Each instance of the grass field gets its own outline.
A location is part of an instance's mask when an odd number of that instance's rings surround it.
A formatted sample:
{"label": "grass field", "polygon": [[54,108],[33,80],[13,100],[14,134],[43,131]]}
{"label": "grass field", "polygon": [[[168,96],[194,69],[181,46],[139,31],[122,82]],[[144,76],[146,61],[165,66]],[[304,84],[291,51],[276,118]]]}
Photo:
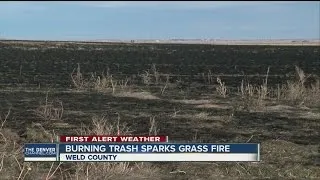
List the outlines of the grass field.
{"label": "grass field", "polygon": [[[38,43],[8,42],[0,41],[0,118],[1,122],[0,133],[0,179],[135,179],[257,179],[267,178],[276,179],[319,179],[320,150],[320,53],[319,46],[265,46],[165,44],[114,44],[52,43],[48,42]],[[91,134],[117,134],[118,130],[125,134],[145,135],[152,134],[168,135],[170,139],[176,142],[261,142],[261,163],[59,163],[24,163],[21,148],[24,142],[48,142],[58,135]]]}

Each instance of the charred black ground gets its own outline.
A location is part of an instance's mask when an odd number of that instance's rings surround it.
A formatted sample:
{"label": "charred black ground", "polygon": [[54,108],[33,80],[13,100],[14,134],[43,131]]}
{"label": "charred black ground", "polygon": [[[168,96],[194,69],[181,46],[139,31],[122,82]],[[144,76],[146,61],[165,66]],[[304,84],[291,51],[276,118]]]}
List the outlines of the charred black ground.
{"label": "charred black ground", "polygon": [[[11,118],[6,122],[6,126],[21,137],[22,141],[28,141],[28,130],[39,122],[46,129],[54,130],[61,134],[74,134],[77,127],[90,124],[93,115],[103,116],[115,123],[118,117],[132,129],[134,134],[148,134],[150,118],[155,118],[160,134],[168,135],[171,140],[181,142],[187,141],[210,142],[262,142],[263,155],[261,164],[232,163],[215,163],[210,165],[186,163],[154,163],[160,169],[154,176],[160,179],[229,178],[279,177],[296,178],[320,178],[315,161],[315,153],[320,142],[319,134],[320,124],[320,106],[306,107],[302,102],[298,105],[268,101],[261,110],[253,111],[240,108],[243,100],[237,94],[242,80],[261,86],[269,67],[268,80],[268,87],[275,88],[295,78],[295,66],[299,66],[309,77],[306,85],[313,83],[320,75],[320,46],[238,46],[154,44],[83,44],[56,42],[36,43],[6,42],[2,41],[0,45],[0,112],[4,113],[11,108]],[[128,90],[113,94],[87,90],[76,91],[72,83],[71,75],[79,65],[84,77],[106,73],[112,74],[115,79],[128,79]],[[54,103],[63,102],[64,113],[62,119],[57,121],[45,121],[34,112],[47,95]],[[140,75],[147,71],[151,74],[152,67],[156,67],[157,72],[161,73],[159,82],[144,83]],[[228,97],[224,98],[217,95],[215,91],[217,77],[220,77],[228,88]],[[187,173],[169,174],[173,169],[181,169]],[[132,96],[132,92],[147,93],[152,96],[147,99],[144,93]],[[280,151],[293,151],[296,155],[281,154]],[[64,122],[64,127],[56,126]],[[280,168],[284,171],[275,171]],[[165,81],[167,74],[169,79]],[[162,92],[166,83],[168,84]]]}

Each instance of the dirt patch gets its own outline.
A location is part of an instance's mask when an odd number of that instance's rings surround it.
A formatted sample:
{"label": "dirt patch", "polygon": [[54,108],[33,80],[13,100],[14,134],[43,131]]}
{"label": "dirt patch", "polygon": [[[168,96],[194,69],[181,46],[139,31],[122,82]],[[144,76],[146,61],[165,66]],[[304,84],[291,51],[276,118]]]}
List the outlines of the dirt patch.
{"label": "dirt patch", "polygon": [[116,97],[127,97],[139,99],[144,99],[151,100],[160,99],[160,98],[155,96],[148,92],[124,92],[120,93],[117,93],[113,95]]}
{"label": "dirt patch", "polygon": [[207,108],[211,109],[209,108],[218,109],[222,109],[226,110],[227,109],[231,109],[232,107],[224,105],[218,104],[203,104],[195,106],[197,108]]}

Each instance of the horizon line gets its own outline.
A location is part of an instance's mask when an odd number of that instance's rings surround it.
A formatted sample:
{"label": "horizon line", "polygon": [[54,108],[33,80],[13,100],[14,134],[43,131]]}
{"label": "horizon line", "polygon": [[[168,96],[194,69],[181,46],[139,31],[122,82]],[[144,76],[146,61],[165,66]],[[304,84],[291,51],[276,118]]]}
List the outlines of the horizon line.
{"label": "horizon line", "polygon": [[71,39],[62,40],[44,39],[26,39],[4,38],[0,37],[0,42],[1,40],[12,41],[60,41],[79,41],[83,42],[83,41],[87,42],[112,41],[167,41],[171,40],[186,41],[200,41],[198,40],[207,41],[215,41],[217,40],[228,41],[274,41],[278,40],[279,41],[291,40],[292,41],[301,40],[316,41],[320,41],[320,37],[319,39],[315,38],[267,38],[256,38],[254,39],[250,38],[246,39],[246,38],[241,39],[237,39],[217,38],[170,38],[166,39],[156,38],[142,38],[122,39],[117,38],[111,39],[85,39],[81,40]]}
{"label": "horizon line", "polygon": [[266,39],[244,40],[236,40],[214,39],[209,40],[195,39],[175,39],[159,40],[155,39],[125,40],[116,40],[118,39],[108,40],[29,40],[7,39],[0,39],[0,43],[8,43],[12,42],[21,43],[47,43],[45,42],[52,43],[69,43],[82,44],[80,43],[89,44],[168,44],[191,45],[232,45],[240,45],[247,46],[245,45],[279,46],[320,46],[320,39]]}

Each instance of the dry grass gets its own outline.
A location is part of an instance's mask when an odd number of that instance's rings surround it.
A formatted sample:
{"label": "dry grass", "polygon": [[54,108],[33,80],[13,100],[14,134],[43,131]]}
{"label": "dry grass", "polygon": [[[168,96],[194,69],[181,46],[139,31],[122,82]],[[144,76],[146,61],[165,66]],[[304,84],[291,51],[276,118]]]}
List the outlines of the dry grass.
{"label": "dry grass", "polygon": [[105,117],[94,116],[92,119],[92,122],[91,127],[89,127],[83,126],[78,132],[79,135],[83,134],[96,135],[131,135],[132,132],[130,130],[125,124],[120,124],[120,116],[118,113],[118,118],[116,122],[113,123]]}
{"label": "dry grass", "polygon": [[265,101],[268,97],[269,92],[268,89],[268,77],[270,68],[268,67],[266,78],[260,86],[256,86],[249,83],[246,83],[245,85],[244,80],[243,80],[240,87],[240,91],[243,104],[243,107],[248,110],[256,110],[260,109],[265,106]]}
{"label": "dry grass", "polygon": [[165,84],[165,88],[161,88],[161,91],[165,91],[162,89],[165,89],[169,81],[170,76],[167,74],[163,74],[158,71],[155,64],[152,64],[150,68],[146,70],[142,71],[144,72],[138,75],[141,79],[143,84],[147,86],[154,84],[155,85]]}
{"label": "dry grass", "polygon": [[[161,176],[162,171],[157,167],[150,163],[129,163],[125,162],[107,163],[25,163],[23,162],[22,149],[22,139],[10,129],[5,127],[5,123],[10,118],[11,112],[10,109],[4,116],[0,114],[0,141],[0,179],[75,179],[83,180],[118,179],[155,179]],[[304,178],[312,178],[317,179],[320,175],[313,165],[310,170],[303,165],[308,157],[304,146],[300,146],[286,142],[273,141],[271,142],[263,142],[263,162],[258,165],[237,163],[233,164],[213,163],[209,166],[203,166],[202,170],[199,165],[189,163],[182,172],[189,175],[193,172],[194,180],[199,173],[197,170],[210,171],[212,175],[211,178],[242,177],[242,178],[263,177],[272,178],[276,177],[301,179]],[[320,83],[319,79],[310,85],[305,85],[310,75],[305,75],[302,69],[296,67],[297,79],[286,84],[280,85],[274,90],[268,87],[268,81],[269,67],[266,78],[261,85],[255,85],[242,81],[239,91],[241,98],[241,106],[249,110],[255,110],[265,107],[268,100],[275,96],[279,103],[285,102],[289,102],[293,104],[311,106],[319,105],[320,93]],[[107,92],[114,93],[120,96],[131,97],[142,99],[159,99],[156,97],[142,93],[128,93],[127,90],[129,79],[121,80],[115,80],[113,76],[107,72],[107,74],[99,76],[93,75],[88,79],[84,78],[80,70],[80,64],[78,67],[71,75],[72,83],[77,90],[85,90],[92,89],[99,92]],[[114,120],[99,116],[94,116],[90,125],[84,126],[78,130],[78,134],[95,135],[130,135],[134,132],[125,124],[120,122],[121,120],[119,113],[118,118]],[[191,126],[199,128],[203,126],[210,127],[220,127],[218,123],[214,123],[214,121],[225,122],[231,122],[235,120],[233,112],[228,115],[212,116],[208,113],[196,113],[189,116],[182,114],[178,114],[182,111],[174,109],[173,118],[186,118],[199,120]],[[37,116],[50,123],[54,120],[62,120],[64,110],[62,102],[57,102],[49,101],[47,93],[44,103],[39,106],[35,111]],[[57,134],[54,129],[45,129],[43,125],[39,123],[35,123],[30,127],[26,127],[26,140],[29,142],[44,142],[53,141]],[[154,65],[147,72],[144,80],[147,85],[153,83],[157,84],[161,82],[161,75]],[[199,105],[208,105],[212,103],[212,99],[209,100],[172,100],[169,102],[178,102],[186,104],[190,104],[204,108]],[[158,135],[160,130],[156,120],[156,116],[150,116],[148,135]],[[218,77],[217,80],[219,86],[216,90],[223,97],[227,97],[227,86]],[[212,72],[208,72],[207,83],[213,83]],[[165,86],[160,89],[163,96],[170,78],[167,77]],[[316,120],[319,114],[307,114]],[[198,123],[201,119],[204,123]],[[290,165],[297,161],[296,165]],[[282,108],[279,112],[284,112]]]}
{"label": "dry grass", "polygon": [[[295,105],[303,105],[313,106],[319,104],[317,100],[320,96],[319,80],[310,87],[306,87],[305,82],[311,76],[306,74],[296,65],[296,70],[297,80],[287,82],[287,84],[280,86],[275,90],[268,87],[268,77],[270,68],[268,68],[265,80],[264,79],[262,85],[255,85],[242,81],[241,85],[238,89],[242,99],[242,103],[241,107],[248,110],[261,110],[261,108],[265,107],[267,100],[271,100],[275,95],[279,102],[284,100]],[[80,70],[80,66],[79,63],[76,72],[74,70],[71,76],[72,82],[74,86],[77,90],[89,90],[91,89],[100,92],[108,92],[114,94],[122,94],[130,89],[129,82],[129,78],[125,78],[124,80],[116,80],[108,71],[106,75],[96,76],[93,73],[89,79],[84,78]],[[154,64],[150,68],[140,75],[145,85],[155,84],[159,84],[162,82],[161,75]],[[37,109],[37,114],[45,118],[58,119],[60,118],[61,113],[58,108],[53,108],[51,104],[45,104]],[[222,97],[226,98],[228,94],[228,88],[218,76],[216,80],[218,84],[216,88],[217,93]],[[166,76],[165,84],[160,89],[160,94],[163,95],[169,84],[169,75]],[[211,84],[213,76],[210,70],[205,81]],[[64,107],[60,104],[60,109]]]}
{"label": "dry grass", "polygon": [[216,92],[217,90],[218,94],[225,98],[227,97],[227,87],[224,82],[223,83],[219,77],[217,77],[217,83],[219,84],[217,88],[216,86]]}
{"label": "dry grass", "polygon": [[77,90],[82,90],[88,87],[88,83],[83,76],[83,74],[81,72],[80,63],[79,65],[78,63],[77,68],[76,70],[75,68],[71,74],[71,79],[73,84]]}
{"label": "dry grass", "polygon": [[96,80],[92,82],[93,89],[99,92],[109,92],[111,91],[113,95],[115,93],[118,85],[118,82],[115,80],[114,80],[113,76],[108,74],[106,75],[102,74],[101,76],[97,76],[96,78],[93,77],[93,79],[96,79]]}
{"label": "dry grass", "polygon": [[[151,177],[151,175],[159,170],[153,166],[149,163],[137,163],[119,162],[111,163],[105,162],[99,163],[74,163],[75,173],[71,175],[71,179],[91,179],[95,180],[106,179],[126,179],[129,175],[133,177],[146,178],[143,176],[147,176]],[[116,122],[113,123],[109,120],[104,117],[100,117],[96,116],[92,118],[92,125],[89,129],[85,127],[79,130],[79,135],[87,134],[88,135],[132,135],[132,132],[129,127],[124,124],[120,123],[120,116],[118,113],[118,118]],[[156,134],[157,132],[154,116],[150,120],[150,125],[149,134]]]}
{"label": "dry grass", "polygon": [[262,86],[255,86],[249,83],[247,83],[245,84],[243,80],[240,87],[241,98],[242,100],[242,107],[247,110],[256,110],[260,109],[265,106],[264,101],[265,103],[264,98],[265,98],[264,89],[261,89]]}
{"label": "dry grass", "polygon": [[[104,163],[63,163],[55,162],[51,163],[47,162],[23,162],[23,146],[20,142],[20,137],[15,133],[4,127],[5,123],[10,115],[10,111],[3,117],[0,116],[1,123],[0,132],[1,137],[0,150],[0,179],[9,179],[7,180],[16,179],[20,180],[65,179],[92,180],[111,179],[130,179],[132,178],[137,179],[150,178],[155,174],[159,172],[159,169],[149,163],[129,163],[125,162],[111,163],[106,162]],[[104,117],[94,116],[91,124],[89,127],[85,126],[78,130],[78,134],[97,135],[131,135],[130,128],[124,124],[120,122],[120,115],[116,122],[112,122]],[[37,137],[27,137],[28,142],[47,142],[57,134],[51,134],[51,136],[44,137],[40,134],[49,134],[54,130],[45,130],[42,126],[38,132],[35,130]],[[158,131],[154,117],[150,118],[150,125],[149,134],[157,134]],[[36,127],[31,128],[36,130]]]}
{"label": "dry grass", "polygon": [[242,99],[242,103],[241,107],[248,110],[260,110],[265,107],[268,101],[272,101],[275,97],[279,104],[283,103],[287,103],[290,105],[304,105],[310,107],[320,106],[319,100],[320,98],[320,81],[318,78],[315,82],[308,86],[307,87],[306,82],[311,75],[305,75],[302,69],[296,66],[296,79],[292,81],[288,81],[287,83],[282,85],[278,85],[276,89],[268,87],[268,81],[269,67],[268,69],[266,78],[263,82],[262,85],[258,86],[242,81],[241,86],[237,89]]}
{"label": "dry grass", "polygon": [[98,92],[109,93],[115,94],[117,92],[123,92],[128,90],[129,88],[128,84],[130,79],[126,77],[124,80],[116,80],[113,76],[113,75],[109,73],[109,69],[106,74],[102,73],[100,77],[92,73],[90,78],[85,78],[81,72],[79,63],[78,65],[76,74],[74,69],[73,73],[72,71],[71,78],[74,87],[79,91],[80,90],[94,90]]}
{"label": "dry grass", "polygon": [[157,84],[161,83],[160,82],[160,74],[157,69],[155,64],[152,64],[151,69],[152,74],[153,72],[154,82]]}
{"label": "dry grass", "polygon": [[23,163],[23,155],[22,157],[23,151],[22,152],[23,146],[19,143],[20,139],[20,137],[15,133],[9,129],[5,127],[5,124],[9,118],[11,111],[9,110],[3,119],[1,114],[0,117],[1,123],[0,132],[1,136],[0,151],[0,175],[1,179],[25,179],[28,174],[30,174],[30,169],[27,164]]}
{"label": "dry grass", "polygon": [[[40,163],[34,162],[35,163],[28,162],[24,162],[23,157],[23,147],[22,140],[19,135],[9,129],[5,127],[5,123],[8,119],[11,113],[10,109],[3,120],[0,115],[1,124],[0,133],[2,137],[0,145],[0,158],[1,156],[0,165],[0,179],[7,180],[15,179],[20,180],[38,180],[47,179],[45,180],[54,179],[59,179],[57,175],[58,170],[61,170],[60,165],[63,163],[56,163],[44,162]],[[44,130],[42,126],[41,132],[38,132],[35,134],[36,140],[35,142],[48,142],[57,136],[54,134],[50,134],[50,131]],[[32,138],[27,136],[27,141],[32,143]],[[46,136],[42,136],[41,134],[46,134]]]}
{"label": "dry grass", "polygon": [[54,142],[57,136],[57,135],[54,129],[50,130],[48,130],[41,124],[45,124],[47,122],[42,122],[44,123],[32,123],[31,127],[26,127],[26,138],[28,141],[29,142],[39,143],[46,142]]}
{"label": "dry grass", "polygon": [[305,100],[307,94],[306,94],[308,90],[305,86],[305,83],[308,77],[309,76],[306,76],[302,69],[301,69],[297,66],[295,66],[296,72],[296,77],[297,77],[295,81],[291,81],[287,82],[287,84],[284,89],[284,96],[285,100],[289,100],[291,103],[296,104],[303,104],[303,103]]}
{"label": "dry grass", "polygon": [[201,73],[201,75],[203,79],[203,80],[206,84],[210,85],[214,83],[214,76],[211,70],[209,70],[207,74],[205,73]]}
{"label": "dry grass", "polygon": [[165,91],[168,86],[170,77],[169,75],[166,75],[166,81],[164,86],[162,87],[161,88],[161,95],[164,95]]}
{"label": "dry grass", "polygon": [[311,85],[311,87],[307,93],[306,99],[306,103],[304,103],[308,106],[320,106],[320,80],[318,79],[317,78],[316,82]]}
{"label": "dry grass", "polygon": [[145,72],[141,74],[140,77],[142,78],[143,84],[148,85],[146,86],[150,85],[151,81],[152,83],[151,73],[150,75],[149,70],[145,70],[147,71],[143,71]]}
{"label": "dry grass", "polygon": [[45,103],[43,104],[41,103],[39,107],[34,111],[36,115],[44,120],[48,121],[55,120],[62,120],[64,110],[63,105],[62,101],[58,102],[49,101],[48,98],[48,93],[46,94]]}
{"label": "dry grass", "polygon": [[[121,175],[126,175],[133,170],[129,163],[123,162],[117,163],[75,163],[76,173],[71,177],[74,179],[109,179],[114,178]],[[120,116],[116,123],[112,123],[104,117],[100,117],[96,116],[92,120],[92,125],[90,128],[84,127],[79,130],[79,135],[87,134],[88,135],[130,135],[131,133],[125,125],[121,126],[120,121]]]}
{"label": "dry grass", "polygon": [[320,84],[319,79],[316,79],[316,82],[313,83],[309,86],[306,85],[306,82],[310,76],[305,74],[304,71],[297,66],[295,66],[296,72],[296,77],[297,77],[295,81],[290,81],[283,87],[282,88],[282,95],[283,99],[294,105],[304,105],[312,107],[314,106],[318,106],[320,105],[319,101],[320,95]]}
{"label": "dry grass", "polygon": [[161,129],[156,128],[158,127],[155,119],[155,116],[151,117],[150,118],[150,122],[149,135],[154,135],[154,136],[158,135],[158,134],[160,130]]}
{"label": "dry grass", "polygon": [[[81,72],[79,63],[77,69],[78,70],[74,70],[71,75],[72,83],[76,90],[94,90],[98,92],[117,94],[130,92],[130,86],[128,85],[131,79],[127,78],[120,80],[116,80],[111,73],[110,75],[109,69],[106,74],[103,73],[99,76],[92,74],[90,78],[85,78]],[[142,78],[143,84],[147,85],[154,84],[158,85],[161,84],[165,84],[160,87],[160,95],[164,95],[165,91],[169,85],[170,76],[168,74],[164,75],[159,72],[154,64],[147,70],[143,73],[139,75]],[[164,77],[165,79],[161,78]]]}

